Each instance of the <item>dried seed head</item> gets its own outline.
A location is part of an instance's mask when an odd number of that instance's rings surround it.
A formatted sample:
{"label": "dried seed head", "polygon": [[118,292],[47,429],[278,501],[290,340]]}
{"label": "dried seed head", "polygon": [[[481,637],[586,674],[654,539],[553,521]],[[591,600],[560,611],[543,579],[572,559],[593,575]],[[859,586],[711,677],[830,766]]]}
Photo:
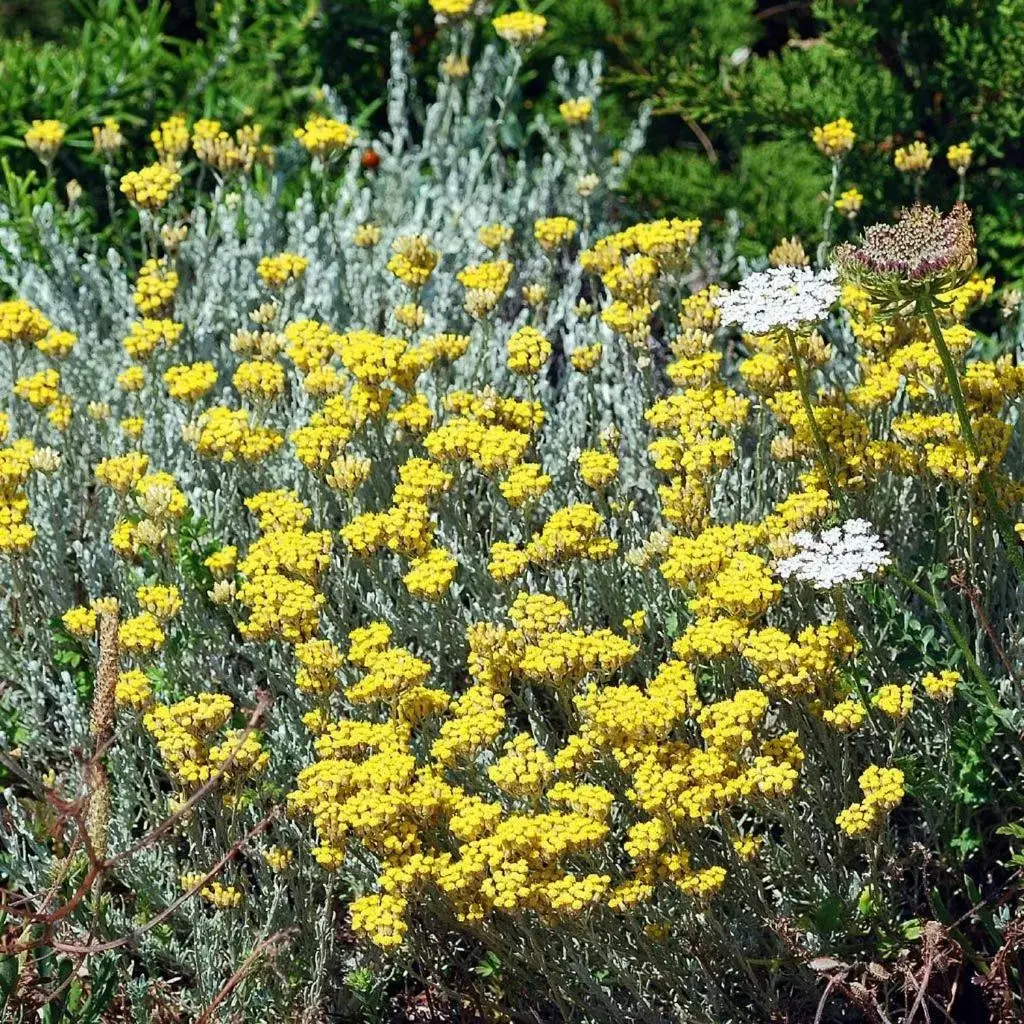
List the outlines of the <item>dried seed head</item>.
{"label": "dried seed head", "polygon": [[975,236],[971,221],[971,212],[965,204],[957,203],[949,214],[943,215],[935,208],[918,204],[900,214],[895,224],[880,224],[866,228],[861,245],[846,244],[835,250],[834,261],[842,281],[860,286],[890,315],[894,315],[924,295],[931,295],[959,286],[974,268],[976,261]]}
{"label": "dried seed head", "polygon": [[89,791],[86,816],[86,829],[93,854],[99,860],[106,860],[109,847],[109,829],[111,804],[109,777],[103,765],[97,762],[88,767]]}

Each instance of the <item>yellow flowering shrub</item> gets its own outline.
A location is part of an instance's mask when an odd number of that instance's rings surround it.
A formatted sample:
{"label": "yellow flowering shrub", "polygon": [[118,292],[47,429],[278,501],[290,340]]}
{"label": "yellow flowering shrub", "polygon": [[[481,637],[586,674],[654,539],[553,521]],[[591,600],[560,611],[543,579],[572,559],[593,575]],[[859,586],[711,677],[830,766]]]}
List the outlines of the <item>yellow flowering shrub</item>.
{"label": "yellow flowering shrub", "polygon": [[[551,155],[509,157],[499,121],[545,18],[519,9],[489,23],[507,46],[469,47],[481,4],[430,0],[445,58],[439,102],[416,133],[366,141],[345,121],[315,114],[274,152],[258,126],[176,116],[151,129],[158,162],[122,174],[120,203],[142,226],[140,253],[67,257],[66,266],[0,275],[26,293],[1,300],[0,605],[7,634],[0,730],[13,737],[0,780],[18,806],[12,828],[49,806],[55,819],[17,836],[43,867],[15,863],[19,900],[85,886],[67,917],[91,944],[130,934],[132,958],[158,949],[208,1000],[254,1020],[320,1015],[327,984],[356,985],[381,952],[420,971],[435,992],[466,985],[462,963],[493,968],[494,1018],[610,1020],[811,1019],[820,998],[806,963],[832,955],[914,978],[909,937],[930,907],[922,891],[956,895],[971,827],[1009,824],[1019,756],[1020,579],[1012,573],[1024,519],[1017,342],[969,316],[992,296],[962,207],[945,218],[919,209],[830,259],[833,232],[853,233],[864,195],[841,178],[858,133],[845,117],[812,130],[832,177],[821,240],[783,239],[763,272],[718,251],[715,235],[684,216],[617,225],[603,194],[622,183],[631,143],[613,160],[597,127],[597,65],[557,69],[558,113],[536,135]],[[62,126],[34,126],[25,140],[48,166],[64,140]],[[109,172],[120,159],[117,124],[103,123],[93,141]],[[931,151],[916,142],[892,158],[921,182]],[[947,154],[961,177],[974,153],[966,143]],[[500,67],[509,90],[476,102]],[[471,52],[483,67],[466,82],[457,73]],[[247,974],[271,952],[284,966]]]}

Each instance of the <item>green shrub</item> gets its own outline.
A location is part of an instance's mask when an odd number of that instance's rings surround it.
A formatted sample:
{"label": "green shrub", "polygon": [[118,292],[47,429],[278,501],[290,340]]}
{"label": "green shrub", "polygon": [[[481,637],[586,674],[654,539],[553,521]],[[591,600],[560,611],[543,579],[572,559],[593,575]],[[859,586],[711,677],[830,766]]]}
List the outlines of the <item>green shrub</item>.
{"label": "green shrub", "polygon": [[1021,226],[1013,198],[1024,183],[1020,152],[1022,53],[1024,49],[1024,2],[978,4],[948,0],[923,5],[902,0],[842,2],[819,0],[808,9],[738,0],[663,0],[659,2],[583,0],[551,11],[558,47],[603,47],[609,63],[606,106],[651,100],[655,114],[649,157],[637,163],[628,185],[638,206],[653,204],[662,212],[699,213],[711,206],[736,208],[744,222],[746,238],[764,253],[784,231],[813,236],[816,198],[827,181],[827,168],[809,161],[811,128],[840,116],[850,117],[858,132],[858,145],[846,168],[848,181],[865,191],[864,221],[877,220],[912,197],[913,189],[892,164],[892,150],[920,134],[936,158],[922,189],[925,197],[947,207],[956,196],[957,180],[944,159],[947,146],[968,139],[976,149],[975,165],[968,174],[967,197],[976,209],[980,237],[993,267],[1005,279],[1021,276]]}
{"label": "green shrub", "polygon": [[85,0],[72,6],[78,17],[65,13],[62,23],[62,38],[41,40],[27,32],[0,40],[0,62],[5,86],[0,97],[0,123],[8,127],[0,137],[5,179],[0,191],[15,210],[27,210],[26,197],[37,202],[43,197],[40,166],[21,140],[23,132],[34,119],[57,119],[68,125],[68,134],[53,171],[62,184],[74,178],[97,200],[104,194],[104,178],[92,151],[91,127],[111,116],[119,121],[127,142],[120,161],[137,166],[140,153],[152,152],[148,137],[152,125],[184,108],[222,119],[231,127],[254,118],[270,124],[292,124],[314,105],[320,77],[320,42],[324,22],[314,5],[298,7],[287,0],[226,1],[207,14],[198,13],[194,41],[168,34],[171,6],[160,2],[143,8],[130,0]]}

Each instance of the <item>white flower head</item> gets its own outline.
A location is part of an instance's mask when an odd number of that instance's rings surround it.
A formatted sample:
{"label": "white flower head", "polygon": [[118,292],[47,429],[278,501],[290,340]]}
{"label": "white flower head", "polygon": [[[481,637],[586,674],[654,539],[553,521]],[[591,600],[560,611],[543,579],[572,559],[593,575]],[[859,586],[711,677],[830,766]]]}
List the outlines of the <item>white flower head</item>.
{"label": "white flower head", "polygon": [[836,527],[823,531],[818,538],[804,530],[791,536],[791,541],[798,549],[796,554],[779,562],[775,570],[780,577],[809,583],[817,589],[828,590],[841,585],[860,581],[876,574],[892,561],[881,540],[874,532],[870,523],[862,519],[851,519]]}
{"label": "white flower head", "polygon": [[721,311],[723,323],[739,325],[744,332],[753,335],[764,335],[783,327],[795,331],[825,319],[840,294],[834,269],[819,272],[806,268],[784,266],[750,274],[733,290],[720,292],[713,300]]}

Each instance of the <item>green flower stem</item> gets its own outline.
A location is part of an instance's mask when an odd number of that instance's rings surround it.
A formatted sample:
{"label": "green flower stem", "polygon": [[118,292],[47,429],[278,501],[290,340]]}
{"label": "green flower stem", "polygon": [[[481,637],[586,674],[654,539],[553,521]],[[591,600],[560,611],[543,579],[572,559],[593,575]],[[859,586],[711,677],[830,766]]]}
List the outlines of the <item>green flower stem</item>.
{"label": "green flower stem", "polygon": [[898,569],[894,568],[889,570],[892,576],[898,580],[926,603],[941,619],[964,657],[970,673],[985,696],[991,709],[998,709],[1000,705],[999,697],[984,673],[969,646],[965,637],[951,616],[944,602],[934,590],[930,593],[909,576]]}
{"label": "green flower stem", "polygon": [[[963,439],[973,457],[977,460],[981,459],[981,451],[974,432],[960,382],[958,370],[944,338],[935,313],[934,301],[928,296],[918,300],[917,310],[927,323],[941,359],[952,399],[960,425]],[[1020,580],[1024,580],[1024,557],[1021,553],[1020,545],[1009,519],[998,498],[987,466],[979,472],[979,485],[993,521],[1006,549],[1007,556],[1014,567]]]}
{"label": "green flower stem", "polygon": [[814,409],[810,394],[810,386],[800,357],[794,332],[787,328],[785,331],[794,365],[799,389],[815,447],[828,482],[831,495],[845,510],[846,502],[830,459],[826,442],[814,415]]}
{"label": "green flower stem", "polygon": [[832,238],[832,223],[838,191],[842,159],[838,158],[832,161],[830,188],[827,199],[827,203],[822,226],[822,240],[817,251],[817,265],[822,268],[825,264],[825,260]]}
{"label": "green flower stem", "polygon": [[[971,673],[992,708],[999,708],[999,698],[980,666],[964,636],[938,595],[928,592],[908,576],[894,568],[891,574],[924,601],[941,619],[963,655]],[[827,446],[815,419],[807,382],[793,332],[787,329],[786,333],[795,367],[799,386],[817,452],[829,482],[831,493],[843,510],[847,511],[846,499],[838,484],[829,456]],[[959,398],[958,412],[963,409],[961,425],[970,431],[970,424],[955,368],[934,316],[934,311],[929,307],[940,353],[945,352],[944,366],[948,358],[955,388],[954,403]],[[989,506],[1000,510],[989,481],[992,499]],[[1016,554],[1015,566],[1021,558],[1014,548],[1010,548],[1012,558]],[[971,431],[969,445],[977,447]],[[1010,536],[1016,544],[1015,536],[1010,529]]]}

